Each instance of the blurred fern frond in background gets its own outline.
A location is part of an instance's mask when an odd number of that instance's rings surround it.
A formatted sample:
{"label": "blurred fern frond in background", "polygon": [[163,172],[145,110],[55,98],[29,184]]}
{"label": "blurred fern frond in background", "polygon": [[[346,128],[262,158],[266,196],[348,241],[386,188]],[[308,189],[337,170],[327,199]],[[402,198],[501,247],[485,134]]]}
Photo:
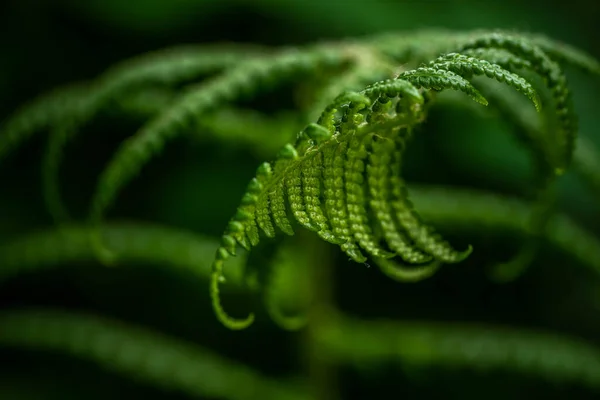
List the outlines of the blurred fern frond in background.
{"label": "blurred fern frond in background", "polygon": [[[571,21],[558,5],[542,14],[535,4],[498,9],[475,2],[420,5],[408,2],[281,2],[150,1],[133,8],[119,1],[78,3],[64,0],[51,5],[17,2],[2,5],[6,28],[22,45],[6,48],[1,84],[0,171],[5,186],[0,197],[0,353],[4,358],[0,398],[55,398],[366,399],[400,395],[412,398],[595,398],[600,387],[600,298],[599,159],[596,108],[600,91],[600,49],[585,40],[590,8]],[[552,30],[561,16],[565,31]],[[213,21],[225,21],[232,29],[219,28]],[[417,15],[428,20],[415,26]]]}

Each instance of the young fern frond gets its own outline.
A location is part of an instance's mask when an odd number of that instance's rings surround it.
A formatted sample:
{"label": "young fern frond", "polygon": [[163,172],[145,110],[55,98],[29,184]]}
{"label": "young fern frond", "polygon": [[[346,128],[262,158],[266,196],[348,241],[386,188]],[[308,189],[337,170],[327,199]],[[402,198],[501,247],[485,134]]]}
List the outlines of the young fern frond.
{"label": "young fern frond", "polygon": [[[98,179],[85,225],[66,224],[0,244],[0,281],[47,268],[103,263],[161,264],[190,271],[202,280],[207,278],[215,317],[228,328],[241,330],[253,323],[253,314],[242,320],[232,317],[221,303],[220,283],[254,294],[259,288],[267,315],[282,328],[295,331],[310,323],[305,336],[314,386],[319,386],[324,364],[339,361],[350,364],[395,359],[410,367],[422,365],[506,369],[600,388],[600,351],[584,342],[549,334],[460,324],[359,321],[336,312],[330,294],[330,276],[320,273],[331,267],[328,252],[340,249],[352,261],[376,266],[384,275],[401,282],[415,282],[432,276],[445,264],[456,264],[468,258],[473,247],[456,248],[433,228],[475,235],[509,232],[525,243],[515,259],[493,268],[493,276],[504,281],[515,278],[533,261],[543,244],[599,275],[600,271],[600,241],[565,215],[552,213],[554,182],[571,166],[600,192],[600,158],[577,132],[577,121],[563,67],[569,65],[600,75],[600,63],[578,50],[540,36],[498,31],[451,32],[439,30],[394,34],[273,51],[251,46],[182,47],[139,57],[110,69],[96,79],[40,98],[17,112],[0,127],[0,161],[39,130],[50,132],[42,166],[44,200],[53,218],[61,224],[70,218],[60,194],[59,169],[67,145],[88,123],[110,111],[144,125],[122,143]],[[107,319],[53,310],[0,312],[0,346],[68,353],[137,379],[197,396],[239,399],[311,399],[302,384],[268,380],[248,368],[220,358],[206,350]],[[147,223],[104,223],[104,218],[120,191],[169,140],[185,132],[194,140],[208,137],[233,142],[261,158],[274,160],[259,166],[220,240]],[[447,88],[457,92],[452,101],[493,107],[534,159],[531,202],[465,189],[411,185],[405,181],[406,149],[413,135],[421,134],[431,108]],[[263,105],[247,110],[246,100],[286,84],[293,84],[295,110],[262,114]],[[247,252],[260,244],[261,236],[294,235],[300,227],[299,237],[285,238],[265,267],[264,256],[246,269]],[[517,104],[509,95],[519,96]]]}
{"label": "young fern frond", "polygon": [[[493,275],[502,280],[512,280],[524,271],[535,255],[540,242],[537,238],[542,234],[548,217],[548,213],[554,203],[553,186],[556,176],[562,173],[573,154],[580,156],[574,149],[577,123],[565,77],[557,63],[570,64],[591,73],[600,74],[600,63],[586,54],[568,45],[555,42],[538,35],[518,35],[500,31],[493,33],[481,32],[470,35],[449,33],[442,39],[435,41],[435,45],[444,50],[457,49],[463,54],[487,60],[512,72],[522,69],[534,71],[544,80],[554,99],[555,113],[558,117],[557,138],[551,137],[546,133],[533,132],[522,127],[530,125],[529,120],[517,126],[517,133],[521,141],[532,151],[536,164],[536,173],[535,184],[537,188],[536,198],[539,205],[532,211],[530,228],[533,236],[525,244],[518,255],[510,262],[497,266]],[[512,105],[501,108],[509,113],[529,111]],[[388,56],[402,57],[393,47],[387,48]],[[496,97],[496,91],[491,91],[488,95]],[[576,167],[582,164],[576,161]],[[585,167],[586,172],[592,170]],[[588,173],[586,177],[593,176]]]}
{"label": "young fern frond", "polygon": [[[538,106],[537,95],[529,83],[495,64],[451,53],[439,59],[429,66],[403,72],[395,79],[378,82],[359,92],[342,94],[325,108],[318,122],[311,124],[299,134],[296,143],[285,145],[275,162],[262,164],[257,171],[257,175],[250,183],[235,216],[231,220],[225,232],[213,266],[211,294],[217,317],[231,329],[243,329],[252,323],[253,314],[242,320],[232,318],[226,314],[220,303],[218,285],[225,260],[235,253],[236,243],[248,250],[259,243],[259,228],[270,238],[276,234],[271,219],[287,233],[291,233],[283,206],[286,197],[293,217],[300,225],[315,232],[325,240],[338,245],[355,262],[366,262],[364,251],[377,262],[398,256],[408,263],[431,263],[422,274],[427,277],[440,263],[455,263],[461,261],[471,253],[471,247],[463,251],[456,251],[430,227],[424,224],[414,210],[401,175],[402,155],[412,131],[425,117],[426,105],[420,89],[441,91],[449,88],[463,92],[485,106],[488,102],[462,75],[485,74],[524,93]],[[376,175],[378,157],[394,158],[393,167]],[[386,272],[391,270],[390,262],[383,262]],[[370,176],[365,177],[368,160]],[[325,205],[320,202],[322,188]]]}
{"label": "young fern frond", "polygon": [[[424,54],[437,53],[442,49],[463,44],[463,49],[480,48],[507,47],[522,58],[536,60],[540,52],[534,50],[532,55],[527,52],[529,43],[502,34],[496,35],[483,35],[483,39],[478,42],[472,41],[476,34],[465,34],[451,35],[447,38],[439,37],[431,43],[426,44],[422,42],[423,38],[436,38],[436,33],[413,34],[378,47],[371,39],[336,45],[317,46],[302,51],[298,50],[274,56],[250,61],[230,70],[225,74],[182,99],[123,144],[100,178],[90,213],[91,220],[99,220],[113,201],[119,189],[131,179],[151,156],[163,146],[166,140],[179,132],[180,126],[193,115],[201,115],[241,96],[254,93],[260,85],[267,87],[284,79],[321,70],[338,67],[345,63],[357,62],[357,47],[369,53],[380,52],[382,58],[389,55],[384,49],[394,43],[396,55],[410,56],[416,47],[422,44]],[[557,96],[569,97],[564,87],[560,85],[557,90]],[[548,70],[547,65],[543,63],[544,71]],[[569,142],[569,137],[566,133],[565,141]],[[565,124],[570,120],[564,117]]]}
{"label": "young fern frond", "polygon": [[[593,73],[600,73],[599,63],[576,49],[539,36],[487,31],[463,32],[425,31],[402,35],[379,35],[369,38],[274,52],[245,48],[214,51],[191,48],[145,56],[113,69],[85,86],[38,101],[6,123],[0,139],[0,159],[38,129],[52,129],[44,164],[44,193],[50,211],[58,221],[68,216],[60,195],[57,177],[64,146],[101,110],[115,106],[151,118],[138,132],[123,142],[99,178],[89,211],[89,222],[98,228],[90,230],[93,247],[107,264],[118,255],[100,237],[101,220],[120,190],[166,142],[190,126],[236,131],[218,118],[232,103],[283,83],[324,76],[326,83],[320,90],[310,89],[308,105],[301,106],[313,123],[304,128],[294,144],[285,145],[274,162],[261,164],[225,234],[213,266],[211,293],[218,317],[230,327],[245,327],[248,323],[229,319],[218,301],[218,285],[224,260],[235,253],[237,243],[248,250],[258,244],[261,231],[270,238],[279,230],[292,235],[294,221],[331,243],[337,244],[355,262],[366,262],[369,257],[385,273],[403,281],[427,278],[444,263],[456,263],[467,257],[471,250],[457,251],[420,219],[410,200],[401,169],[408,140],[426,117],[429,105],[436,100],[435,92],[451,88],[464,93],[480,104],[487,105],[486,82],[470,82],[476,76],[491,78],[524,94],[539,112],[542,102],[531,84],[518,73],[531,70],[543,80],[553,104],[544,106],[559,122],[550,132],[522,129],[518,136],[532,152],[538,169],[534,184],[540,205],[531,217],[530,233],[540,237],[547,223],[553,182],[571,163],[578,128],[567,82],[559,64],[571,64]],[[158,88],[158,95],[144,104],[134,97]],[[183,91],[162,91],[188,83],[196,83]],[[221,73],[197,84],[197,77],[214,72]],[[534,253],[528,245],[523,253],[530,259]],[[578,165],[594,165],[588,158]]]}

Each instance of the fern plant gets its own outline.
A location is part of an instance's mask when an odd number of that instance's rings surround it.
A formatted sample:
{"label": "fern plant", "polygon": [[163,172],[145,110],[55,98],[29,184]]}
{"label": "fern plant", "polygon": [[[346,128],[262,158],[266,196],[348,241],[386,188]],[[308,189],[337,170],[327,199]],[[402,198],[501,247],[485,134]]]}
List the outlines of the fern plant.
{"label": "fern plant", "polygon": [[[456,250],[425,224],[414,210],[401,174],[403,153],[414,130],[425,119],[428,107],[434,100],[429,93],[450,89],[461,91],[480,104],[487,105],[487,100],[467,79],[478,75],[497,80],[525,94],[537,110],[541,110],[541,101],[532,85],[514,71],[522,69],[531,71],[541,76],[552,96],[551,106],[557,119],[556,128],[543,137],[525,137],[538,161],[539,172],[535,182],[543,196],[540,201],[547,201],[549,186],[570,165],[576,141],[577,125],[566,80],[557,63],[543,49],[559,50],[546,41],[540,46],[535,41],[500,33],[492,33],[454,38],[446,46],[454,46],[458,52],[447,53],[422,66],[398,73],[394,78],[372,83],[361,90],[342,92],[326,106],[317,121],[300,132],[294,144],[285,144],[276,161],[260,165],[224,235],[213,266],[211,292],[216,313],[222,322],[233,329],[245,328],[252,323],[253,315],[243,320],[235,320],[227,315],[220,304],[218,286],[225,260],[234,254],[237,243],[248,250],[259,243],[259,227],[268,238],[276,235],[274,225],[287,234],[293,234],[285,206],[286,199],[294,219],[302,226],[317,233],[323,239],[337,245],[355,262],[367,262],[365,252],[382,268],[406,272],[407,264],[419,264],[421,273],[427,276],[442,263],[456,263],[465,259],[473,249]],[[600,71],[593,61],[564,52],[562,58]],[[534,221],[536,231],[543,229],[548,212],[538,212]],[[352,73],[358,80],[365,78],[364,71],[357,67]]]}
{"label": "fern plant", "polygon": [[[0,161],[37,133],[48,132],[48,142],[42,162],[43,198],[57,226],[8,241],[0,247],[0,280],[13,278],[16,274],[93,260],[109,265],[153,262],[190,270],[207,282],[216,319],[232,330],[246,329],[254,320],[254,313],[244,318],[231,317],[221,302],[220,283],[229,282],[237,291],[259,292],[272,321],[286,330],[307,330],[309,358],[318,363],[322,351],[336,363],[360,364],[366,361],[396,359],[402,363],[501,368],[579,382],[597,389],[600,378],[598,350],[586,343],[542,333],[416,322],[403,324],[360,321],[336,309],[330,297],[329,261],[335,247],[356,264],[376,265],[384,275],[403,283],[428,279],[445,265],[461,263],[477,248],[457,248],[434,229],[518,232],[523,246],[510,262],[497,265],[493,275],[502,280],[514,279],[535,259],[542,242],[551,244],[596,273],[600,271],[600,245],[596,236],[568,217],[555,212],[555,183],[570,168],[595,190],[600,182],[599,162],[593,148],[578,136],[577,118],[563,66],[572,65],[592,74],[600,74],[600,63],[579,50],[538,35],[497,31],[426,31],[407,34],[391,34],[277,50],[252,46],[218,47],[181,47],[146,55],[111,68],[95,80],[52,92],[24,106],[4,122],[0,131]],[[0,345],[60,350],[88,358],[119,372],[194,395],[233,398],[331,398],[325,389],[313,393],[297,383],[278,384],[207,351],[102,319],[55,310],[8,311],[1,314]],[[214,140],[250,148],[257,157],[273,160],[260,164],[218,243],[214,238],[156,224],[104,221],[118,194],[164,146],[178,135],[200,136],[197,132],[212,134]],[[426,123],[433,108],[448,102],[490,107],[514,126],[515,139],[531,154],[535,171],[525,200],[465,189],[407,185],[404,168],[411,138],[426,134]],[[68,143],[108,111],[145,121],[138,131],[123,141],[100,175],[85,219],[76,221],[62,197],[58,175]],[[245,108],[242,102],[276,89],[293,89],[293,111],[272,116]],[[248,252],[259,245],[261,235],[274,239],[280,231],[291,237],[277,242],[271,257],[253,258]],[[211,370],[217,382],[197,383],[198,374],[188,374],[191,369]],[[224,383],[237,380],[255,389],[247,392]],[[530,103],[521,108],[507,89],[517,93]],[[151,351],[158,346],[168,349],[165,361]],[[33,325],[51,331],[50,336],[35,335]],[[140,353],[150,354],[147,365],[135,357]],[[444,97],[444,91],[456,91],[460,96]],[[119,347],[133,350],[119,356]],[[175,375],[172,366],[183,364]]]}

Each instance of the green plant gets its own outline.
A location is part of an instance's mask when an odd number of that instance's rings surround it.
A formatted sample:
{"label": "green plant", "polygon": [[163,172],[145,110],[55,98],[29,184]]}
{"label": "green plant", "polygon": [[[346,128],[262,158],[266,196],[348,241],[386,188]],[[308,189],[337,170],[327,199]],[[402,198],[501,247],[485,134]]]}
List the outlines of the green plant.
{"label": "green plant", "polygon": [[[600,179],[595,152],[577,138],[577,118],[562,66],[573,65],[593,74],[600,73],[600,63],[574,48],[537,35],[502,32],[466,32],[424,31],[410,34],[386,35],[279,50],[248,46],[176,48],[142,57],[111,69],[96,80],[55,92],[31,102],[4,123],[0,140],[0,161],[37,132],[50,132],[42,169],[44,202],[59,227],[10,241],[0,248],[3,280],[18,272],[96,258],[107,266],[148,261],[184,267],[210,282],[210,293],[217,318],[228,328],[245,329],[255,320],[253,314],[244,319],[231,318],[220,303],[219,283],[227,281],[237,290],[260,292],[269,315],[279,326],[291,330],[306,329],[314,393],[288,385],[277,385],[202,350],[189,351],[181,374],[168,376],[168,365],[180,364],[176,355],[140,377],[195,394],[240,398],[333,398],[327,383],[328,363],[399,359],[402,363],[504,368],[576,381],[598,388],[600,369],[597,351],[586,344],[546,334],[424,323],[358,322],[335,309],[331,296],[332,244],[337,245],[353,262],[376,265],[386,275],[403,283],[427,279],[446,264],[456,264],[468,258],[474,247],[457,250],[431,227],[445,225],[447,230],[514,231],[522,236],[521,250],[509,261],[495,266],[491,276],[503,282],[518,277],[534,260],[542,243],[550,243],[596,272],[600,270],[600,246],[594,235],[554,210],[555,181],[570,167],[596,190]],[[212,133],[214,139],[252,149],[258,157],[276,159],[260,164],[219,244],[213,239],[157,225],[104,222],[105,216],[121,189],[175,136],[197,131]],[[527,201],[471,190],[409,185],[405,182],[403,166],[409,141],[420,132],[433,106],[471,101],[489,107],[513,125],[516,139],[531,153],[534,170]],[[0,333],[0,342],[15,346],[34,346],[72,351],[128,374],[135,372],[138,358],[120,355],[108,344],[97,350],[86,330],[98,325],[109,344],[124,340],[134,353],[151,352],[135,341],[170,349],[180,346],[118,324],[52,311],[45,313],[11,311],[0,317],[7,329]],[[74,223],[61,196],[58,174],[65,148],[88,123],[108,111],[146,121],[137,133],[124,140],[101,174],[85,221]],[[205,357],[223,373],[221,378],[257,388],[252,392],[229,390],[227,385],[191,385],[196,375],[187,376],[185,369],[201,368],[192,361]],[[268,114],[244,107],[243,102],[278,88],[291,92],[291,111]],[[277,229],[291,236],[257,257],[246,254],[226,269],[223,264],[237,253],[238,244],[248,252],[259,244],[260,232],[273,239]],[[49,337],[35,335],[31,324],[52,331]],[[507,88],[521,93],[531,103],[524,107]],[[447,89],[462,92],[462,96],[442,97]],[[312,232],[295,235],[298,226]]]}

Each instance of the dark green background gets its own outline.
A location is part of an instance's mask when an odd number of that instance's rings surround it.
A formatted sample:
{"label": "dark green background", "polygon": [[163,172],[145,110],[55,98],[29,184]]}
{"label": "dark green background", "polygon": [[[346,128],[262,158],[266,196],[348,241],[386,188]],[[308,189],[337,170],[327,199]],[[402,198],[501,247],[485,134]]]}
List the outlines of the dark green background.
{"label": "dark green background", "polygon": [[[237,41],[272,45],[295,44],[386,31],[406,31],[426,27],[470,28],[505,28],[539,32],[573,44],[599,57],[600,49],[595,27],[600,17],[600,4],[582,0],[551,3],[544,1],[393,1],[375,0],[321,1],[317,0],[255,1],[161,0],[132,1],[112,0],[6,0],[0,4],[0,117],[4,117],[25,101],[60,84],[93,78],[114,62],[140,53],[182,43]],[[466,263],[447,269],[426,282],[402,286],[340,256],[336,267],[337,299],[341,309],[359,316],[474,321],[543,328],[583,337],[600,345],[600,280],[565,257],[550,250],[542,253],[532,269],[517,282],[502,286],[489,282],[484,267],[494,260],[507,259],[519,246],[512,238],[475,234],[471,237],[453,238],[457,244],[474,243],[476,251]],[[228,332],[217,323],[210,308],[206,283],[160,267],[107,269],[94,265],[21,278],[0,285],[0,308],[28,305],[62,306],[116,317],[194,341],[274,376],[298,372],[297,335],[280,332],[261,313],[258,325],[245,332]],[[109,217],[131,217],[194,229],[199,233],[220,234],[260,160],[239,145],[206,139],[190,143],[183,139],[175,141],[124,190]],[[514,143],[501,124],[472,115],[466,109],[435,109],[427,124],[428,134],[413,144],[407,175],[412,181],[464,185],[516,194],[527,185],[528,165],[525,152]],[[430,369],[416,376],[404,374],[399,368],[385,364],[376,374],[365,376],[351,369],[343,370],[340,391],[345,399],[392,396],[407,398],[596,398],[582,389],[506,374]],[[0,399],[180,398],[174,394],[139,385],[86,363],[54,354],[0,350]],[[0,166],[0,241],[52,224],[40,197],[40,164],[44,143],[42,134]],[[95,122],[68,150],[61,177],[67,202],[76,215],[83,217],[96,177],[119,141],[136,130],[135,123]],[[568,70],[583,134],[600,146],[599,122],[600,82]],[[561,182],[561,207],[599,235],[600,208],[579,181],[569,174]]]}

